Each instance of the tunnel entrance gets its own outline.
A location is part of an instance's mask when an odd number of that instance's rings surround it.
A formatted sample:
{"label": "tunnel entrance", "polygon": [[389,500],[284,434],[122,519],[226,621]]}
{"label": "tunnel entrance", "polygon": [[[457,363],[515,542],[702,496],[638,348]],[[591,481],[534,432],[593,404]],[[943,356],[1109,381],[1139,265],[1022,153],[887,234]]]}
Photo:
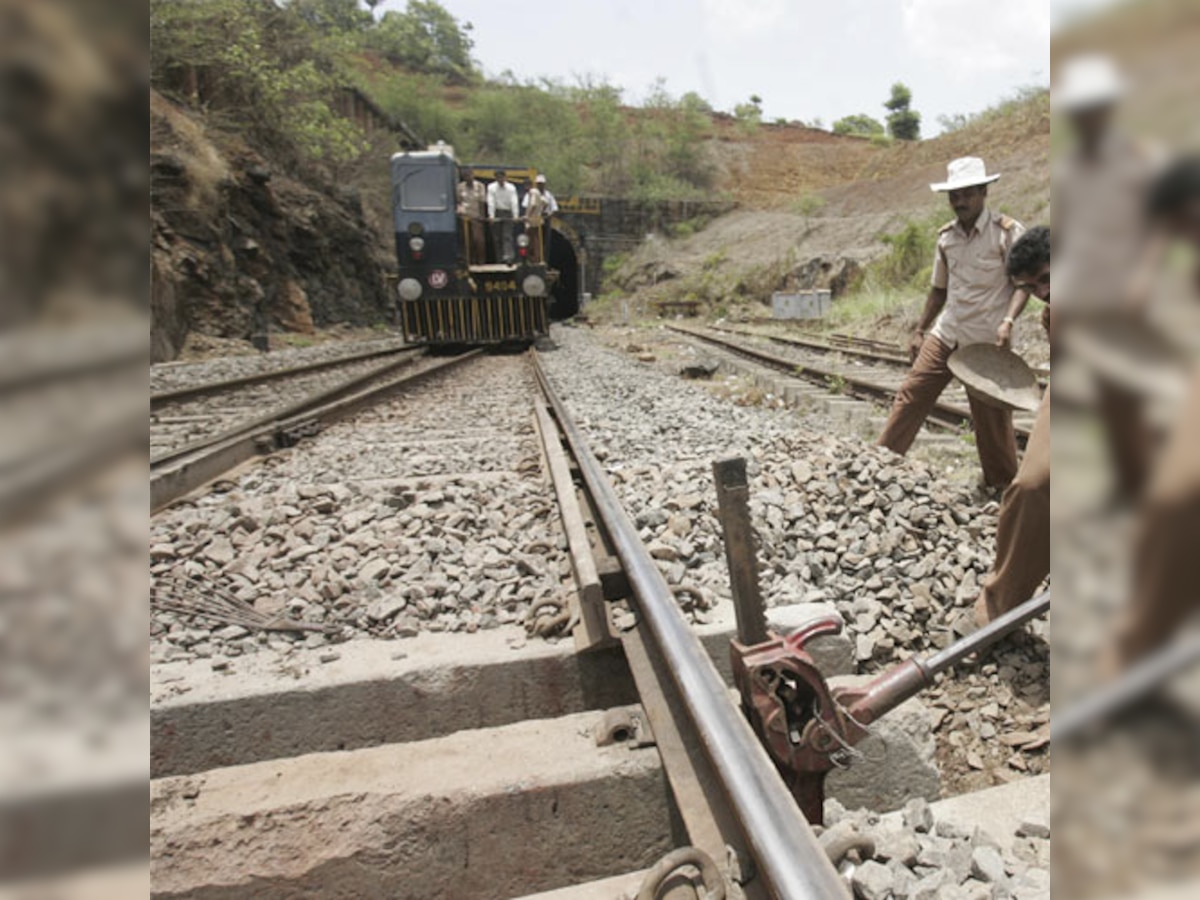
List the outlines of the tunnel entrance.
{"label": "tunnel entrance", "polygon": [[559,271],[559,277],[552,290],[552,301],[550,307],[550,315],[553,320],[564,320],[578,313],[580,309],[580,269],[579,260],[572,242],[566,235],[556,229],[552,228],[549,233],[549,243],[547,257],[548,266]]}

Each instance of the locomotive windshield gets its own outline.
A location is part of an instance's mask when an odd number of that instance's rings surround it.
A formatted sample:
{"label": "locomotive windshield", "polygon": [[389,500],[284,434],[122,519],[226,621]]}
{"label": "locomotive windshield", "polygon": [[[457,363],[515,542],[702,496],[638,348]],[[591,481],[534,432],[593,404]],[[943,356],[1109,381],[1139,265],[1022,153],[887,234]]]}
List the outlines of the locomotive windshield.
{"label": "locomotive windshield", "polygon": [[404,173],[400,181],[400,205],[402,209],[412,211],[443,211],[449,207],[446,170],[441,166],[421,166],[410,169]]}

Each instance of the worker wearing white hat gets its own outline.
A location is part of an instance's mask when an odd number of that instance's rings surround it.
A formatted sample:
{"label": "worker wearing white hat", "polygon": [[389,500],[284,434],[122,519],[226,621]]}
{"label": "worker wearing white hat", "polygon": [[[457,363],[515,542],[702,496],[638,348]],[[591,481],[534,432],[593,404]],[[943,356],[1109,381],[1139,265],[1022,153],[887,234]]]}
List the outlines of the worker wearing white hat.
{"label": "worker wearing white hat", "polygon": [[557,213],[559,208],[555,198],[547,186],[547,177],[543,174],[539,174],[534,178],[534,183],[526,194],[523,203],[527,234],[531,237],[531,254],[534,262],[545,262],[545,244],[552,218]]}
{"label": "worker wearing white hat", "polygon": [[547,220],[558,212],[559,208],[555,198],[548,188],[547,183],[547,176],[544,174],[538,174],[535,179],[535,185],[541,193],[546,202],[546,210],[544,214]]}
{"label": "worker wearing white hat", "polygon": [[[1066,119],[1076,140],[1055,165],[1052,180],[1052,206],[1055,222],[1055,296],[1059,326],[1072,329],[1094,316],[1135,315],[1150,295],[1162,253],[1161,244],[1153,239],[1143,212],[1145,192],[1165,162],[1165,154],[1145,140],[1133,139],[1114,123],[1120,99],[1127,94],[1127,84],[1111,58],[1090,54],[1067,59],[1059,66],[1051,90],[1051,108]],[[1150,442],[1143,421],[1141,401],[1131,392],[1110,381],[1099,379],[1099,409],[1104,418],[1119,494],[1130,499],[1139,493],[1148,472]]]}
{"label": "worker wearing white hat", "polygon": [[[1018,221],[987,208],[988,186],[1001,176],[987,171],[984,160],[966,156],[948,163],[946,181],[930,184],[933,191],[946,193],[956,218],[939,230],[931,286],[920,321],[908,344],[913,366],[898,393],[878,444],[905,455],[938,399],[953,378],[947,361],[958,345],[1009,342],[1012,324],[1024,307],[1028,294],[1016,290],[1005,269],[1009,250],[1025,230]],[[1017,471],[1017,454],[1011,411],[993,407],[969,396],[978,452],[985,483],[1000,488],[1007,486]]]}

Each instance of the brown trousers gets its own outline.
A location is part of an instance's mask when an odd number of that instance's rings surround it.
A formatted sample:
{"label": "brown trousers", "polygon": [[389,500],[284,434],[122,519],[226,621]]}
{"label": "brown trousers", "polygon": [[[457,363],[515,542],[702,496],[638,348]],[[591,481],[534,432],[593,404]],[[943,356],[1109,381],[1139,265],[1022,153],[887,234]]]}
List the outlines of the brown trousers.
{"label": "brown trousers", "polygon": [[468,254],[468,265],[482,265],[486,263],[486,239],[483,221],[475,218],[464,217],[460,218],[466,239],[466,246]]}
{"label": "brown trousers", "polygon": [[1051,399],[1047,391],[1038,412],[1037,418],[1017,474],[1003,495],[997,526],[997,551],[993,570],[985,580],[980,601],[990,620],[1014,608],[1030,598],[1050,571],[1050,453]]}
{"label": "brown trousers", "polygon": [[544,261],[544,242],[543,237],[544,229],[542,217],[531,217],[525,226],[525,233],[529,239],[529,259],[531,263],[538,264]]}
{"label": "brown trousers", "polygon": [[1185,620],[1200,608],[1200,431],[1200,372],[1199,368],[1194,374],[1185,405],[1147,487],[1135,548],[1134,571],[1134,596],[1119,634],[1119,651],[1123,662],[1130,664],[1164,644]]}
{"label": "brown trousers", "polygon": [[[930,334],[925,339],[916,360],[897,394],[887,422],[877,443],[902,455],[906,454],[941,394],[953,378],[947,361],[954,350]],[[970,398],[970,406],[978,453],[985,481],[990,486],[1003,487],[1009,484],[1017,472],[1017,452],[1011,412],[993,407]]]}

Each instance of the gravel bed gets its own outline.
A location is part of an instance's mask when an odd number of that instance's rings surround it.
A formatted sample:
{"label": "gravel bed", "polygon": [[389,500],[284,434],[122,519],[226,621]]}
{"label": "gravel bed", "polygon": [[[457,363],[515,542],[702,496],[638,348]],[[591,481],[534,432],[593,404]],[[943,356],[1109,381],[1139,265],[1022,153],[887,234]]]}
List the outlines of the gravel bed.
{"label": "gravel bed", "polygon": [[847,811],[835,800],[826,801],[823,845],[867,841],[873,849],[858,851],[842,867],[849,870],[855,897],[865,900],[987,900],[1004,897],[1020,900],[1047,900],[1050,896],[1050,821],[1033,815],[1020,823],[1013,835],[997,836],[979,828],[969,832],[950,820],[939,821],[925,799],[910,800],[899,817],[884,819],[868,810]]}
{"label": "gravel bed", "polygon": [[275,381],[232,388],[218,393],[162,404],[151,413],[150,450],[152,456],[174,450],[206,436],[232,428],[242,422],[253,420],[302,400],[314,393],[331,389],[350,379],[396,362],[387,358],[374,358],[298,375]]}
{"label": "gravel bed", "polygon": [[[914,653],[933,653],[972,629],[971,605],[992,562],[997,505],[965,487],[943,483],[928,465],[838,434],[828,417],[816,413],[737,405],[715,398],[701,384],[675,378],[603,346],[586,331],[559,327],[554,334],[558,349],[543,356],[547,372],[593,445],[669,583],[693,585],[717,597],[728,597],[728,582],[719,535],[710,463],[725,456],[745,456],[751,478],[751,514],[759,533],[761,586],[768,605],[829,601],[843,613],[862,673],[874,673]],[[964,665],[924,696],[933,711],[944,781],[951,792],[976,789],[1047,770],[1044,736],[1049,714],[1047,623],[1039,620],[974,664]]]}
{"label": "gravel bed", "polygon": [[156,364],[150,367],[150,389],[152,393],[188,387],[215,381],[261,374],[300,365],[337,359],[350,355],[404,346],[403,340],[394,336],[384,338],[346,341],[330,341],[304,348],[291,348],[238,356],[226,356],[197,362]]}
{"label": "gravel bed", "polygon": [[571,571],[548,477],[542,471],[531,403],[535,384],[527,360],[518,356],[483,356],[354,417],[217,485],[210,494],[169,507],[151,521],[151,574],[156,590],[173,597],[187,592],[179,583],[200,580],[252,605],[257,614],[282,615],[329,626],[330,633],[265,632],[156,609],[152,621],[152,659],[227,658],[267,647],[285,651],[299,642],[311,648],[357,636],[406,637],[425,631],[471,631],[524,622],[530,603],[549,598],[564,602],[570,588]]}

